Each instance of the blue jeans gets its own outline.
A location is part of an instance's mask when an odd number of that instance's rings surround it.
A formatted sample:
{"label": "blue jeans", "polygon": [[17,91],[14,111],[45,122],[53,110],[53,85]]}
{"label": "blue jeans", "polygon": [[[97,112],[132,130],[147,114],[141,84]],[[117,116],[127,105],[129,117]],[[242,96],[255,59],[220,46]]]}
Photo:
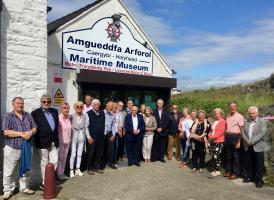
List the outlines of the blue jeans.
{"label": "blue jeans", "polygon": [[118,137],[116,134],[114,141],[113,157],[113,162],[116,163],[117,163],[117,158],[118,144]]}
{"label": "blue jeans", "polygon": [[189,158],[190,150],[190,146],[186,144],[186,139],[182,139],[180,140],[183,152],[182,158],[180,159],[184,162],[187,162]]}

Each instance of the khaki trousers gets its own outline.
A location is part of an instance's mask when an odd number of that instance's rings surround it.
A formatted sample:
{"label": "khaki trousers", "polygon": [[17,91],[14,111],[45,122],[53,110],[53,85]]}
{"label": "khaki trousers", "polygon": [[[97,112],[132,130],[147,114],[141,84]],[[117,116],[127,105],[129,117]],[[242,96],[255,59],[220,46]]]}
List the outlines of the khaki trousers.
{"label": "khaki trousers", "polygon": [[176,159],[180,159],[181,157],[181,146],[180,142],[179,133],[175,134],[177,135],[168,135],[168,144],[167,155],[170,159],[173,155],[173,148],[175,142],[176,148]]}
{"label": "khaki trousers", "polygon": [[52,163],[54,166],[55,170],[56,170],[58,162],[58,148],[55,147],[54,143],[52,143],[52,146],[50,148],[46,149],[39,149],[40,159],[41,157],[40,163],[41,171],[43,179],[43,183],[44,185],[45,175],[45,170],[46,166],[48,163]]}

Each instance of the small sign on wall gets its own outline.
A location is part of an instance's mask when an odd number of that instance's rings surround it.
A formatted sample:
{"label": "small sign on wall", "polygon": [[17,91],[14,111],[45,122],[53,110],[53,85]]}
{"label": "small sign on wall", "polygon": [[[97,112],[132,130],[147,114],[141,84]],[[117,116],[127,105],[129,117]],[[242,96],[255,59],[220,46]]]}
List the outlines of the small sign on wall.
{"label": "small sign on wall", "polygon": [[53,95],[54,93],[53,98],[53,105],[56,106],[61,106],[64,102],[64,96],[60,88],[53,88]]}

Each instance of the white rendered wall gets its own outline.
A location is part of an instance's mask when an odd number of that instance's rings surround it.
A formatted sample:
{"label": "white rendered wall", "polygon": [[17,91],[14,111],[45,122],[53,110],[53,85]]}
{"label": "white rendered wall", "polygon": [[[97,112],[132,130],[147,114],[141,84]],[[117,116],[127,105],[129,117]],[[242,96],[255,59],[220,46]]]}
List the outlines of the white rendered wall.
{"label": "white rendered wall", "polygon": [[[40,106],[40,95],[47,93],[47,0],[3,0],[3,6],[1,14],[1,115],[11,111],[11,100],[16,96],[22,96],[25,100],[25,111],[30,112],[34,109]],[[32,184],[39,183],[41,177],[39,163],[39,157],[36,148],[33,148],[33,173]],[[2,158],[3,139],[1,135],[0,140],[0,178],[1,176],[1,172],[3,157]]]}
{"label": "white rendered wall", "polygon": [[40,96],[47,92],[47,10],[47,0],[38,0],[34,1],[26,0],[3,0],[3,8],[1,14],[1,114],[11,111],[11,101],[14,96],[22,96],[25,100],[25,110],[29,112],[38,107]]}

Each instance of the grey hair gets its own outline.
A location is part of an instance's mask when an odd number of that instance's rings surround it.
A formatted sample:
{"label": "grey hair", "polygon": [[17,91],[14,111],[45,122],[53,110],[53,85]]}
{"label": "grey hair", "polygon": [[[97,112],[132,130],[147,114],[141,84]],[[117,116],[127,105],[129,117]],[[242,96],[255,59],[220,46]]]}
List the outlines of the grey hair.
{"label": "grey hair", "polygon": [[100,99],[96,99],[92,100],[91,106],[92,104],[92,107],[95,103],[99,103],[99,106],[101,104],[99,100]]}
{"label": "grey hair", "polygon": [[41,103],[43,100],[44,99],[49,99],[51,101],[52,100],[50,95],[45,94],[41,96],[40,101]]}
{"label": "grey hair", "polygon": [[17,100],[23,101],[24,103],[24,99],[23,98],[18,96],[19,97],[15,97],[12,99],[12,103],[13,103]]}
{"label": "grey hair", "polygon": [[161,102],[164,103],[164,100],[163,99],[159,99],[158,98],[157,103]]}
{"label": "grey hair", "polygon": [[203,113],[206,118],[207,113],[205,112],[207,111],[201,110],[199,110],[198,112],[198,116],[200,113]]}
{"label": "grey hair", "polygon": [[251,110],[255,110],[257,114],[258,112],[258,107],[254,106],[250,106],[248,109],[248,114]]}

